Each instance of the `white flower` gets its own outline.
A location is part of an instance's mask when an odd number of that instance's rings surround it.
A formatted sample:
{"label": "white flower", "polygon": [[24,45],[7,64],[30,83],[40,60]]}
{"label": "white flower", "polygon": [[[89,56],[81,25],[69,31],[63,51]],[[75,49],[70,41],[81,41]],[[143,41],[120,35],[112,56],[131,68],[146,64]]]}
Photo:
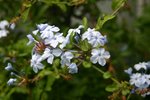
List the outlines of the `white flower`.
{"label": "white flower", "polygon": [[63,33],[58,33],[54,35],[52,35],[49,37],[45,39],[45,44],[49,44],[54,48],[56,48],[58,44],[63,42],[64,40]]}
{"label": "white flower", "polygon": [[12,63],[8,63],[6,67],[5,66],[5,70],[9,71],[13,70],[13,68],[11,64]]}
{"label": "white flower", "polygon": [[14,24],[16,23],[11,23],[10,25],[10,29],[14,29],[16,25]]}
{"label": "white flower", "polygon": [[32,55],[31,63],[31,67],[33,67],[33,70],[36,74],[38,71],[39,70],[44,68],[44,67],[42,63],[41,62],[40,63],[38,59],[42,56],[38,54],[33,54],[35,55]]}
{"label": "white flower", "polygon": [[47,24],[38,24],[37,27],[39,31],[41,31],[45,30],[47,26],[50,26]]}
{"label": "white flower", "polygon": [[36,34],[40,31],[39,30],[35,30],[31,32],[35,35],[38,35]]}
{"label": "white flower", "polygon": [[0,39],[2,37],[6,37],[9,32],[7,29],[7,28],[14,29],[15,25],[14,22],[12,25],[11,23],[9,28],[9,23],[9,22],[5,20],[4,20],[0,22]]}
{"label": "white flower", "polygon": [[131,67],[126,70],[124,70],[124,72],[130,75],[132,74],[133,69]]}
{"label": "white flower", "polygon": [[30,41],[26,44],[29,45],[34,42],[39,42],[35,40],[31,34],[28,34],[27,37],[29,40]]}
{"label": "white flower", "polygon": [[66,66],[65,65],[69,66],[70,65],[70,61],[74,56],[71,52],[68,51],[64,52],[61,56],[61,62],[60,62],[62,66]]}
{"label": "white flower", "polygon": [[66,46],[66,45],[70,43],[70,37],[71,33],[68,33],[63,42],[61,42],[63,43],[58,46],[62,49]]}
{"label": "white flower", "polygon": [[81,24],[78,28],[74,29],[69,29],[68,33],[71,34],[72,33],[76,33],[80,34],[80,29],[85,27],[82,25]]}
{"label": "white flower", "polygon": [[70,64],[68,68],[69,68],[69,73],[73,74],[78,72],[78,68],[76,64],[75,63],[71,63],[73,64]]}
{"label": "white flower", "polygon": [[96,31],[94,30],[96,29],[92,29],[88,28],[88,29],[82,36],[82,40],[87,39],[88,40],[88,44],[89,42],[93,47],[97,47],[98,45],[103,46],[104,46],[104,45],[107,41],[106,36],[102,36],[100,32]]}
{"label": "white flower", "polygon": [[5,28],[9,26],[9,22],[5,20],[4,20],[0,22],[0,29],[3,29],[1,30],[5,29],[7,29]]}
{"label": "white flower", "polygon": [[70,43],[70,37],[72,33],[76,33],[80,34],[80,29],[83,28],[83,25],[80,25],[78,28],[74,29],[69,29],[68,33],[63,42],[61,42],[63,43],[58,46],[62,49],[66,46],[66,45]]}
{"label": "white flower", "polygon": [[148,79],[149,80],[147,77],[147,75],[139,73],[135,73],[131,75],[130,78],[130,84],[133,85],[134,85],[139,89],[147,88],[149,85],[150,84],[147,84]]}
{"label": "white flower", "polygon": [[0,39],[2,37],[6,37],[9,32],[10,31],[8,31],[4,29],[2,30],[0,30]]}
{"label": "white flower", "polygon": [[7,83],[9,86],[11,85],[15,85],[13,84],[18,80],[16,79],[10,78]]}
{"label": "white flower", "polygon": [[90,59],[95,65],[97,62],[101,65],[104,66],[106,63],[106,59],[109,59],[110,57],[110,55],[108,51],[104,51],[106,50],[104,48],[101,48],[97,49],[93,49],[91,53],[92,55]]}
{"label": "white flower", "polygon": [[41,37],[42,39],[49,38],[53,37],[55,35],[53,34],[57,32],[61,29],[57,28],[59,27],[51,26],[50,25],[48,26],[42,31],[40,31],[41,35]]}
{"label": "white flower", "polygon": [[130,78],[130,84],[133,85],[138,81],[141,76],[141,73],[135,73],[131,75]]}
{"label": "white flower", "polygon": [[53,63],[54,56],[59,57],[61,55],[62,51],[59,49],[52,49],[52,50],[48,48],[46,48],[43,54],[39,59],[38,61],[40,62],[41,61],[47,59],[47,62],[51,64]]}
{"label": "white flower", "polygon": [[94,35],[94,32],[91,38],[91,40],[89,40],[89,42],[93,47],[97,47],[98,45],[103,46],[104,46],[104,45],[106,42],[107,41],[106,36],[98,35],[100,33],[96,33],[96,31]]}
{"label": "white flower", "polygon": [[146,70],[147,68],[148,63],[142,62],[141,64],[141,61],[139,64],[135,64],[134,67],[137,71],[138,71],[143,68],[144,69]]}

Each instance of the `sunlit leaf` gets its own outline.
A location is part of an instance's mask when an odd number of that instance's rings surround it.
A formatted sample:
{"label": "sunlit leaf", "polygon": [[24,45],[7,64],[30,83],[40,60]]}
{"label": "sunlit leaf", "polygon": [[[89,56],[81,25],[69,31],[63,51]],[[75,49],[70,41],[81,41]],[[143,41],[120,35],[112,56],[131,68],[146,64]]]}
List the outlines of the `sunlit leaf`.
{"label": "sunlit leaf", "polygon": [[111,77],[111,73],[110,72],[106,72],[103,74],[103,78],[106,79],[110,78]]}
{"label": "sunlit leaf", "polygon": [[113,92],[119,89],[119,88],[118,84],[117,84],[113,83],[115,84],[109,85],[104,89],[109,92]]}
{"label": "sunlit leaf", "polygon": [[112,9],[115,10],[123,6],[126,0],[113,0],[112,5]]}
{"label": "sunlit leaf", "polygon": [[107,21],[112,19],[116,16],[112,15],[104,15],[103,17],[99,17],[96,25],[96,30],[100,30]]}

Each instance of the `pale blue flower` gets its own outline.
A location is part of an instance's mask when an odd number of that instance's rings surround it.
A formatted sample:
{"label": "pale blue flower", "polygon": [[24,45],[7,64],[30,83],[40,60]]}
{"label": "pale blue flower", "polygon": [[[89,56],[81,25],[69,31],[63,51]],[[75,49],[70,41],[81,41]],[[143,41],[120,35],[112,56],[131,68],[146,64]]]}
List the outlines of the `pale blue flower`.
{"label": "pale blue flower", "polygon": [[71,33],[68,33],[64,40],[59,46],[62,50],[66,45],[70,43],[70,37]]}
{"label": "pale blue flower", "polygon": [[90,59],[92,63],[96,64],[97,62],[102,66],[104,66],[106,63],[106,59],[109,59],[110,57],[110,55],[108,51],[104,51],[106,50],[104,48],[100,48],[98,49],[93,49],[91,53],[92,55]]}
{"label": "pale blue flower", "polygon": [[100,32],[96,31],[94,30],[96,29],[92,29],[88,28],[88,29],[82,36],[82,40],[88,39],[86,40],[88,40],[88,44],[89,43],[94,47],[96,47],[100,45],[100,46],[104,46],[104,45],[107,41],[106,36],[103,36]]}
{"label": "pale blue flower", "polygon": [[147,83],[150,79],[149,78],[146,74],[136,73],[135,73],[131,75],[130,78],[130,83],[131,85],[135,85],[138,89],[143,89],[149,87],[149,83]]}
{"label": "pale blue flower", "polygon": [[143,68],[145,71],[147,68],[148,63],[144,62],[140,63],[142,62],[139,63],[134,65],[134,68],[138,71]]}
{"label": "pale blue flower", "polygon": [[79,30],[85,27],[82,25],[81,24],[78,28],[74,29],[69,29],[68,34],[75,33],[76,33],[80,34],[81,30]]}
{"label": "pale blue flower", "polygon": [[69,66],[70,64],[71,59],[75,56],[71,53],[72,52],[67,51],[65,52],[61,55],[61,62],[60,62],[62,66],[66,66],[65,65]]}
{"label": "pale blue flower", "polygon": [[5,37],[6,37],[9,32],[10,31],[8,31],[4,29],[2,30],[0,30],[0,38]]}
{"label": "pale blue flower", "polygon": [[41,35],[41,37],[42,39],[49,38],[53,37],[55,35],[53,34],[57,32],[61,29],[57,28],[59,27],[51,26],[50,25],[48,26],[42,31],[40,31]]}
{"label": "pale blue flower", "polygon": [[10,64],[12,63],[8,63],[6,67],[5,66],[5,70],[10,71],[14,70],[13,69],[12,65]]}
{"label": "pale blue flower", "polygon": [[[12,25],[14,24],[10,25],[10,27],[9,27],[9,22],[7,20],[0,21],[0,38],[2,38],[2,37],[6,37],[8,34],[9,33],[9,30],[6,29],[9,28],[11,29],[11,28],[15,28]],[[12,27],[11,26],[12,26]]]}
{"label": "pale blue flower", "polygon": [[30,34],[28,34],[27,37],[29,40],[30,41],[26,44],[29,45],[34,42],[39,42],[37,41],[36,41],[32,35]]}
{"label": "pale blue flower", "polygon": [[39,30],[35,30],[31,32],[35,35],[38,35],[36,34],[40,31]]}
{"label": "pale blue flower", "polygon": [[38,24],[37,27],[39,31],[43,31],[47,28],[46,27],[50,26],[47,24]]}
{"label": "pale blue flower", "polygon": [[71,63],[68,68],[69,69],[69,73],[73,74],[78,72],[78,68],[76,64],[75,63]]}
{"label": "pale blue flower", "polygon": [[133,69],[131,67],[126,70],[124,70],[124,72],[130,75],[132,74]]}
{"label": "pale blue flower", "polygon": [[18,79],[10,78],[7,83],[9,86],[12,85],[14,85],[17,80]]}
{"label": "pale blue flower", "polygon": [[49,44],[51,45],[49,46],[53,46],[51,47],[55,48],[59,45],[58,44],[63,42],[65,38],[63,37],[63,33],[58,33],[56,34],[51,36],[45,39],[45,41],[44,41],[46,45]]}
{"label": "pale blue flower", "polygon": [[35,55],[32,55],[31,63],[31,67],[32,67],[34,72],[37,73],[38,71],[39,70],[44,68],[44,66],[39,60],[39,58],[42,56],[38,54],[33,54]]}
{"label": "pale blue flower", "polygon": [[11,23],[9,27],[11,27],[9,28],[13,30],[15,27],[16,26],[15,23]]}
{"label": "pale blue flower", "polygon": [[3,29],[7,29],[5,28],[9,26],[9,22],[6,20],[2,20],[4,21],[0,21],[0,29],[5,30]]}
{"label": "pale blue flower", "polygon": [[82,40],[86,40],[84,39],[90,40],[92,35],[95,31],[95,29],[88,28],[86,32],[84,32],[82,36]]}
{"label": "pale blue flower", "polygon": [[44,60],[47,59],[47,62],[50,64],[52,64],[54,59],[54,56],[59,57],[61,54],[63,52],[59,49],[52,49],[46,48],[43,54],[38,60],[39,62]]}

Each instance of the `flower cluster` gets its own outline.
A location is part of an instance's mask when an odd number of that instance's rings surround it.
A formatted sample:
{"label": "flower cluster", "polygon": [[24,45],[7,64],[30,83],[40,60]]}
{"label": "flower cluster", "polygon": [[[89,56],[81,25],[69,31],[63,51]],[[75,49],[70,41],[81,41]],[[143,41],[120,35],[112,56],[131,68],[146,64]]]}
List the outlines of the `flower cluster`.
{"label": "flower cluster", "polygon": [[[11,76],[16,76],[17,77],[19,76],[15,73],[15,69],[12,67],[11,63],[8,63],[6,67],[5,66],[5,70],[10,71],[11,71],[10,75],[11,73]],[[17,81],[17,79],[15,78],[10,78],[7,83],[10,87],[10,85],[15,85]]]}
{"label": "flower cluster", "polygon": [[[133,68],[129,68],[126,70],[125,71],[126,73],[130,75],[130,79],[129,83],[134,86],[134,89],[133,90],[138,93],[142,95],[143,96],[150,95],[150,88],[149,90],[150,82],[150,74],[147,73],[150,67],[150,62],[141,62],[139,63],[134,65],[134,70]],[[136,70],[135,71],[135,72],[132,71]]]}
{"label": "flower cluster", "polygon": [[4,20],[2,21],[0,21],[0,38],[5,37],[6,37],[9,32],[8,28],[10,27],[10,29],[14,29],[15,25],[16,24],[12,24],[10,25],[8,21]]}
{"label": "flower cluster", "polygon": [[[78,67],[81,62],[81,61],[85,60],[84,57],[89,56],[91,56],[90,59],[90,61],[94,64],[98,63],[99,64],[103,67],[106,63],[106,59],[110,59],[110,55],[108,51],[105,51],[105,49],[103,47],[107,41],[106,36],[104,36],[99,32],[94,29],[88,28],[87,31],[86,31],[82,33],[82,29],[85,27],[81,25],[78,28],[74,29],[69,29],[67,34],[66,36],[62,33],[58,27],[49,25],[47,24],[39,24],[38,26],[37,24],[37,29],[32,32],[32,34],[28,34],[27,36],[29,40],[30,41],[26,44],[29,45],[32,43],[36,44],[35,45],[33,49],[31,62],[31,66],[33,69],[35,73],[44,68],[44,66],[42,63],[42,61],[46,60],[48,64],[53,64],[54,59],[56,58],[60,58],[60,63],[62,67],[67,67],[70,74],[71,73],[77,73],[78,71]],[[88,44],[92,46],[91,47],[87,52],[83,52],[81,47],[80,45],[83,41],[87,41]],[[75,46],[78,48],[67,49],[67,47],[69,44],[73,46]],[[89,55],[89,51],[91,51],[91,54]]]}

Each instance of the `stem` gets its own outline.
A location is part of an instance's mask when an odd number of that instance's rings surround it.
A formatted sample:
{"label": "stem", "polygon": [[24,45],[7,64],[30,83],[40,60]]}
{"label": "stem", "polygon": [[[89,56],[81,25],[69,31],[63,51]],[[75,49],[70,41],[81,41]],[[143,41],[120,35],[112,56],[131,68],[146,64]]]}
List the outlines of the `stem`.
{"label": "stem", "polygon": [[106,73],[104,71],[100,69],[95,66],[91,66],[98,71],[103,74]]}
{"label": "stem", "polygon": [[[91,66],[102,74],[106,73],[104,71],[100,69],[95,66]],[[110,77],[110,79],[119,85],[121,85],[119,81],[112,77]]]}
{"label": "stem", "polygon": [[129,100],[131,95],[131,93],[130,93],[127,98],[127,100]]}
{"label": "stem", "polygon": [[72,5],[70,3],[66,2],[61,2],[53,1],[49,3],[56,4],[61,4]]}
{"label": "stem", "polygon": [[[121,9],[124,4],[123,2],[122,5],[117,8],[111,15],[115,15],[120,9],[120,7]],[[123,1],[125,2],[126,0]]]}

